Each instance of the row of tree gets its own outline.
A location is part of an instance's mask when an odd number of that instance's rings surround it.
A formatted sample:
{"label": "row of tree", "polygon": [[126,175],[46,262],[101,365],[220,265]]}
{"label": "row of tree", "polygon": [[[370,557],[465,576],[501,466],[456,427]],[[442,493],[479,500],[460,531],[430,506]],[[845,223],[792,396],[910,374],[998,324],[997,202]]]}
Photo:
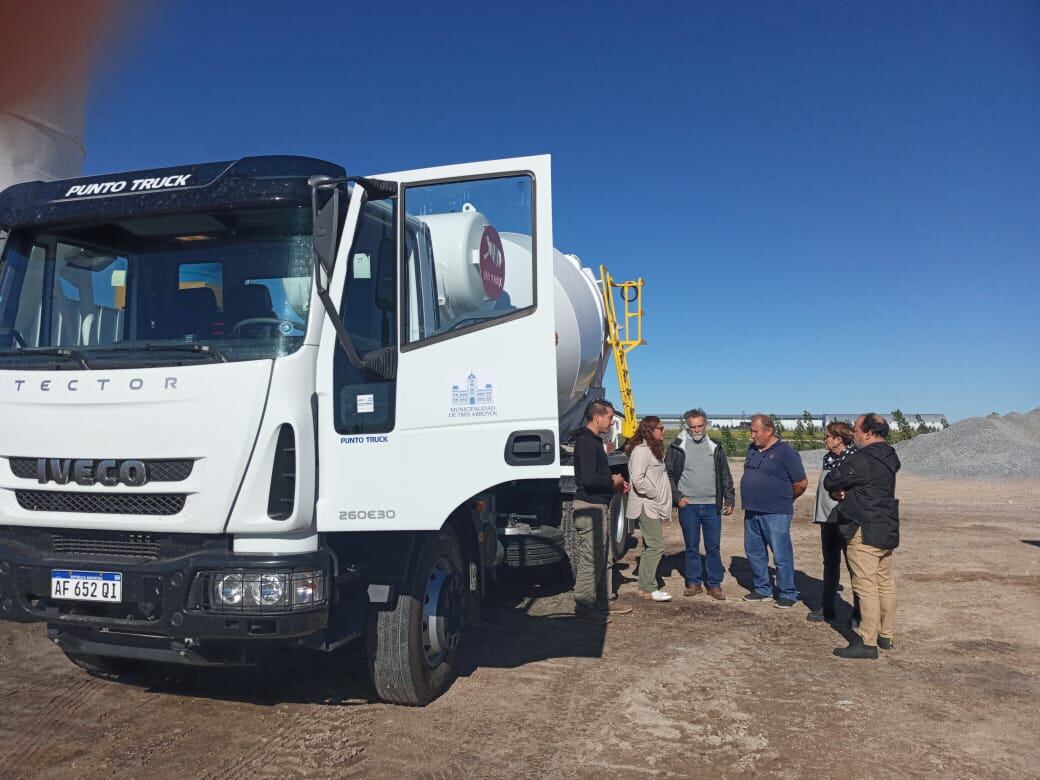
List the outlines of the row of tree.
{"label": "row of tree", "polygon": [[[791,430],[787,429],[781,419],[775,414],[770,415],[777,435],[786,440],[798,451],[824,448],[824,431],[816,424],[810,412],[806,410]],[[890,414],[896,426],[891,430],[888,441],[893,442],[903,441],[931,431],[920,415],[914,415],[914,422],[909,421],[900,409],[896,409]],[[727,456],[738,457],[745,455],[749,442],[749,432],[745,429],[736,429],[724,428],[718,433]],[[942,429],[950,426],[944,417],[941,421]],[[849,425],[854,421],[848,420]]]}

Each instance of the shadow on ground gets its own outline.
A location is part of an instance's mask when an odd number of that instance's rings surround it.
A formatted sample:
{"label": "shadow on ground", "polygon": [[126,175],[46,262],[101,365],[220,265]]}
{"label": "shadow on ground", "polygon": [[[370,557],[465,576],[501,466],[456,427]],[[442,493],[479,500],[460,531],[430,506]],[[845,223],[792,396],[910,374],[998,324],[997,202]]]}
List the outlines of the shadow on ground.
{"label": "shadow on ground", "polygon": [[[379,702],[368,676],[366,651],[361,641],[331,653],[300,649],[277,651],[257,666],[213,669],[161,664],[135,667],[119,676],[118,682],[152,691],[208,699],[244,702],[264,706],[292,703],[346,706]],[[568,581],[541,585],[528,578],[510,577],[496,589],[496,596],[482,603],[480,624],[467,630],[456,660],[457,674],[466,678],[481,667],[512,668],[559,657],[601,658],[607,627],[575,619],[573,598]],[[619,566],[621,582],[629,581]]]}

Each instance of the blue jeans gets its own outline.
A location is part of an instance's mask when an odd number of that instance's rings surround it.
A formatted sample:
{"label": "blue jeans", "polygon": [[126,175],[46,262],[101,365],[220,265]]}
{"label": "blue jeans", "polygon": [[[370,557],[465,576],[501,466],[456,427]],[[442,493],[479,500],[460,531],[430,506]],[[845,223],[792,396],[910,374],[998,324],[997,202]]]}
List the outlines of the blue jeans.
{"label": "blue jeans", "polygon": [[776,582],[780,598],[798,601],[799,595],[795,587],[793,550],[790,532],[792,514],[758,514],[746,511],[744,523],[744,548],[753,576],[754,590],[761,595],[772,598],[772,590],[768,566],[768,550],[772,550],[776,573]]}
{"label": "blue jeans", "polygon": [[724,569],[720,555],[721,518],[714,504],[688,504],[679,508],[679,520],[685,541],[685,581],[687,586],[700,585],[702,578],[702,568],[700,550],[700,537],[703,529],[705,555],[705,567],[707,571],[707,584],[709,588],[720,587],[724,577]]}

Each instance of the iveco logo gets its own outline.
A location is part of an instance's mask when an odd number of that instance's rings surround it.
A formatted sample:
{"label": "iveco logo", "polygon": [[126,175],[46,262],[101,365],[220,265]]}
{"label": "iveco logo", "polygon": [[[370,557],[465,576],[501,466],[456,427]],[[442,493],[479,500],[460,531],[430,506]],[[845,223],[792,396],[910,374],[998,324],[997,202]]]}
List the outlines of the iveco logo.
{"label": "iveco logo", "polygon": [[107,460],[37,459],[37,478],[40,483],[55,482],[59,484],[66,484],[73,480],[77,484],[87,486],[97,484],[112,486],[120,484],[131,486],[142,486],[148,481],[147,469],[144,462],[139,460]]}

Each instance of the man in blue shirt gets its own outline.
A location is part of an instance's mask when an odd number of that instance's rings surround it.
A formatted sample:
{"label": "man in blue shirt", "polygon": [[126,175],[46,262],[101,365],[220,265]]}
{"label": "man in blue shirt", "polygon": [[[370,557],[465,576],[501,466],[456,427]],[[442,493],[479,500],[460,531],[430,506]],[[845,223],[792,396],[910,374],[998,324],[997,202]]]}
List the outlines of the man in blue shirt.
{"label": "man in blue shirt", "polygon": [[805,492],[808,482],[800,456],[787,444],[776,436],[773,422],[768,415],[757,414],[752,417],[750,432],[752,442],[749,446],[741,483],[741,500],[745,510],[744,531],[744,548],[753,576],[754,590],[744,597],[745,601],[756,603],[772,602],[773,596],[768,567],[768,551],[772,550],[779,596],[774,607],[788,610],[797,602],[799,594],[795,587],[793,550],[790,532],[794,500]]}

